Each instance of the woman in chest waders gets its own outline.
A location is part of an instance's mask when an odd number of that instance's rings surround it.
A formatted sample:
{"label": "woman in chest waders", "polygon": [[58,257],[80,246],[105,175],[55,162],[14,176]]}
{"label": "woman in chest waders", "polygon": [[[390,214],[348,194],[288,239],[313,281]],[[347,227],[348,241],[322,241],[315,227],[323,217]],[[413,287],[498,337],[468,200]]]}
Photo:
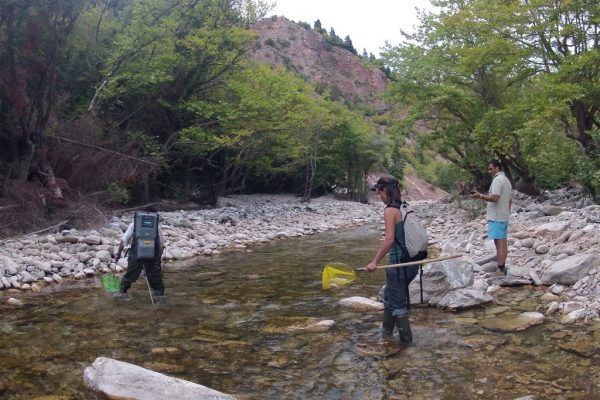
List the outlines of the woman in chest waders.
{"label": "woman in chest waders", "polygon": [[[384,308],[382,327],[384,337],[393,338],[394,325],[398,328],[399,336],[399,345],[406,346],[412,342],[412,333],[409,321],[408,308],[408,285],[416,276],[419,269],[418,265],[413,267],[386,268],[386,285],[383,296]],[[376,254],[366,268],[370,271],[374,271],[381,260],[389,253],[389,264],[403,263],[403,259],[408,257],[400,244],[404,244],[404,231],[402,217],[400,210],[401,200],[399,182],[395,177],[387,176],[380,178],[371,190],[375,191],[386,206],[384,211],[385,237],[381,243]]]}

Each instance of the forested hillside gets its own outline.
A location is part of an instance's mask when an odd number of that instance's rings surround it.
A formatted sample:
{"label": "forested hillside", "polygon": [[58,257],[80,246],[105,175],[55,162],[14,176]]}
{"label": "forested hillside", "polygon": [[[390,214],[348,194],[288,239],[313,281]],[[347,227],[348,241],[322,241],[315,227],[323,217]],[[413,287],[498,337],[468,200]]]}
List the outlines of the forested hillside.
{"label": "forested hillside", "polygon": [[424,148],[433,151],[452,164],[452,169],[440,163],[431,174],[448,181],[461,174],[473,179],[483,190],[486,174],[482,167],[491,157],[500,159],[508,175],[523,192],[535,193],[540,189],[557,187],[576,180],[584,183],[597,197],[600,193],[599,149],[600,141],[600,5],[595,1],[576,0],[570,1],[435,1],[431,3],[441,8],[439,13],[422,15],[420,29],[415,35],[407,36],[404,44],[389,48],[382,58],[393,72],[388,100],[408,111],[408,117],[401,122],[405,131],[412,130],[416,121],[427,122],[419,141]]}
{"label": "forested hillside", "polygon": [[3,188],[0,199],[3,228],[26,229],[40,221],[56,218],[67,208],[82,213],[84,208],[97,204],[121,207],[148,202],[158,198],[214,204],[218,197],[232,192],[287,191],[306,198],[340,188],[350,199],[365,199],[364,174],[384,162],[386,139],[376,125],[365,119],[365,107],[351,109],[343,99],[286,69],[257,62],[251,55],[258,48],[257,33],[251,29],[269,11],[269,5],[260,1],[232,0],[69,1],[51,0],[21,1],[0,0],[0,144],[3,150],[0,159]]}
{"label": "forested hillside", "polygon": [[449,190],[464,182],[486,189],[486,160],[500,158],[510,179],[527,194],[579,180],[596,195],[600,194],[599,123],[600,96],[599,5],[588,1],[551,2],[539,0],[492,2],[434,0],[440,13],[422,15],[420,29],[403,43],[388,47],[381,59],[357,54],[349,36],[342,40],[318,21],[295,23],[281,17],[265,18],[272,5],[259,0],[0,0],[0,232],[21,231],[85,215],[102,215],[102,207],[125,208],[161,199],[214,205],[219,196],[239,192],[292,192],[307,200],[314,195],[335,191],[354,200],[366,200],[365,178],[369,172],[385,170],[402,177],[407,164],[428,181]]}

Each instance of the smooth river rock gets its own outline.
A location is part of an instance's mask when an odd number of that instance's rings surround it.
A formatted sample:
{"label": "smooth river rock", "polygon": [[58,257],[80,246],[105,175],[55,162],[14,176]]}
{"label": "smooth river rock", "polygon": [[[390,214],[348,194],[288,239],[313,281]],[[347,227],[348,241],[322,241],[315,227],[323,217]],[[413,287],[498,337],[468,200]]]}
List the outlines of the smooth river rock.
{"label": "smooth river rock", "polygon": [[338,303],[341,307],[351,309],[355,311],[383,311],[384,307],[383,303],[374,301],[364,297],[356,296],[346,298],[338,301]]}
{"label": "smooth river rock", "polygon": [[479,325],[484,328],[492,331],[505,333],[517,331],[522,331],[530,327],[537,325],[542,324],[544,320],[544,314],[537,312],[525,312],[511,317],[502,315],[494,318],[486,319],[479,321]]}
{"label": "smooth river rock", "polygon": [[192,382],[167,376],[132,364],[104,357],[98,357],[93,364],[84,370],[83,378],[86,385],[93,390],[101,393],[111,399],[144,400],[163,400],[167,399],[188,400],[231,400],[236,398],[231,396]]}

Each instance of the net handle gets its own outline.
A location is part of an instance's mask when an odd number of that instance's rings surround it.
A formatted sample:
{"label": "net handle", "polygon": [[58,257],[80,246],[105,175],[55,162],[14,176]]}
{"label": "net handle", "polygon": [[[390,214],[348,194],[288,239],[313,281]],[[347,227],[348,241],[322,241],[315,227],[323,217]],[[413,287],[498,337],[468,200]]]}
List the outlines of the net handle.
{"label": "net handle", "polygon": [[[453,259],[462,257],[462,254],[455,254],[447,256],[430,259],[426,259],[417,261],[413,261],[404,263],[394,264],[379,266],[375,269],[383,269],[397,267],[405,267],[417,265],[425,264]],[[368,269],[365,267],[361,268],[354,269],[357,271],[365,271]]]}

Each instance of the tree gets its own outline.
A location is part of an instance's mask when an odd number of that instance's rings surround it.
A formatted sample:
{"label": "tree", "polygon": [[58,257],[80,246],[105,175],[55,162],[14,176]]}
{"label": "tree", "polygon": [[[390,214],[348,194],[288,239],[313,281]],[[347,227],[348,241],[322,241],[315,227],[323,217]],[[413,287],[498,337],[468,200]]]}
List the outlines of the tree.
{"label": "tree", "polygon": [[31,0],[17,1],[1,0],[0,5],[0,143],[7,151],[2,161],[8,166],[8,176],[24,182],[33,174],[39,177],[55,198],[62,198],[62,193],[55,176],[50,160],[49,147],[46,138],[57,98],[56,88],[57,68],[60,52],[87,2],[55,0],[35,1]]}
{"label": "tree", "polygon": [[[92,110],[115,122],[113,126],[123,133],[119,138],[121,142],[130,140],[129,132],[137,132],[157,142],[166,168],[173,170],[183,166],[184,171],[191,171],[198,167],[196,159],[178,151],[179,136],[188,129],[217,124],[212,115],[206,115],[202,121],[193,109],[189,108],[190,101],[202,99],[218,87],[225,85],[233,74],[244,68],[245,54],[252,47],[254,35],[244,27],[251,16],[247,13],[252,9],[247,1],[243,2],[242,12],[237,8],[239,4],[224,0],[171,2],[164,0],[145,2],[143,7],[132,7],[127,9],[128,19],[115,19],[115,24],[121,24],[109,46],[109,56],[104,60],[102,81],[97,84],[97,91],[89,105]],[[184,181],[189,182],[189,172],[183,172]],[[207,143],[208,152],[212,150],[211,146],[220,144]]]}
{"label": "tree", "polygon": [[401,152],[401,148],[402,144],[401,138],[395,137],[393,140],[393,145],[391,154],[391,158],[388,170],[395,177],[402,183],[404,176],[404,169],[406,162]]}
{"label": "tree", "polygon": [[521,45],[529,66],[534,68],[539,79],[536,83],[538,93],[546,99],[546,104],[540,102],[536,104],[540,117],[545,118],[553,112],[561,123],[567,138],[578,141],[587,156],[594,157],[600,149],[600,140],[595,133],[600,127],[599,113],[600,107],[600,33],[599,7],[596,1],[579,0],[548,3],[538,0],[528,0],[508,10],[514,12],[514,19],[507,19],[507,28],[499,32],[506,38]]}
{"label": "tree", "polygon": [[353,54],[357,54],[357,52],[353,45],[352,41],[349,35],[347,35],[344,39],[344,47],[348,50],[352,52]]}
{"label": "tree", "polygon": [[[303,147],[299,141],[300,133],[308,124],[307,108],[310,103],[310,94],[313,88],[283,68],[275,69],[262,65],[255,65],[236,73],[224,86],[212,90],[210,97],[199,96],[188,101],[185,107],[194,113],[197,119],[178,133],[177,147],[179,151],[197,160],[195,171],[200,172],[215,196],[235,192],[246,188],[250,180],[254,185],[267,182],[274,176],[287,171],[300,156]],[[204,123],[208,115],[214,123],[209,125]],[[188,179],[195,178],[189,174]]]}
{"label": "tree", "polygon": [[320,19],[317,19],[314,23],[314,27],[315,31],[316,31],[322,34],[326,32],[322,27],[322,25]]}
{"label": "tree", "polygon": [[394,80],[390,94],[400,104],[408,104],[412,113],[405,123],[410,124],[419,119],[428,121],[427,143],[443,157],[472,174],[478,185],[483,187],[487,177],[481,167],[489,157],[499,158],[507,168],[507,174],[514,180],[519,180],[521,190],[535,193],[535,179],[529,163],[535,151],[527,143],[548,143],[541,128],[536,134],[527,124],[532,116],[532,104],[524,102],[535,83],[536,68],[527,57],[520,40],[510,40],[502,32],[509,27],[517,2],[435,1],[433,2],[444,9],[438,15],[422,15],[422,26],[418,33],[407,37],[414,40],[385,52],[386,65],[391,67]]}

